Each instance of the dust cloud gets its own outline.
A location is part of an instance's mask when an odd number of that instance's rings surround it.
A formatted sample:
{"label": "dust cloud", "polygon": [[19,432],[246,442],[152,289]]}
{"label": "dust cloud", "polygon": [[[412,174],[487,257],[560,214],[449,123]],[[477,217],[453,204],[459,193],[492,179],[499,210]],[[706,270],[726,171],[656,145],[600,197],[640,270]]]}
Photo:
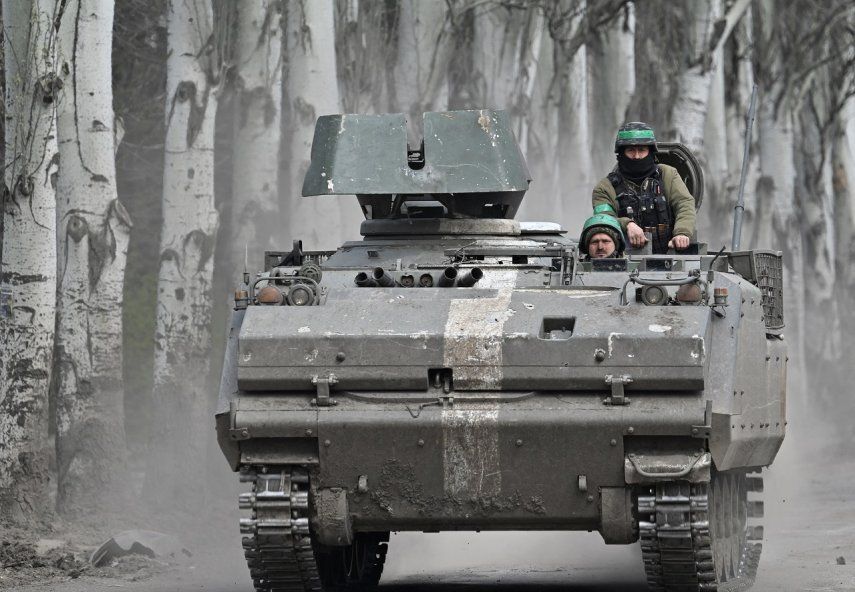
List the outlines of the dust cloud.
{"label": "dust cloud", "polygon": [[520,582],[543,577],[578,583],[602,581],[604,574],[609,574],[609,581],[616,585],[644,582],[640,548],[636,545],[607,546],[597,532],[444,532],[431,534],[415,533],[397,533],[390,538],[388,557],[383,582],[393,584],[423,582],[485,583],[511,580]]}

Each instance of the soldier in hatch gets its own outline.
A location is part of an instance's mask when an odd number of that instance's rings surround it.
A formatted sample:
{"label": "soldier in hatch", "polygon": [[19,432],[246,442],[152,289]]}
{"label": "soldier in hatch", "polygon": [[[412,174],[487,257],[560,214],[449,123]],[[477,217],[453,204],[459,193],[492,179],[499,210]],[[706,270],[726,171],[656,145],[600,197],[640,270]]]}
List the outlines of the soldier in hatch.
{"label": "soldier in hatch", "polygon": [[645,228],[652,228],[652,250],[654,254],[665,254],[670,247],[680,250],[688,247],[695,230],[695,201],[676,169],[670,166],[656,163],[657,147],[654,132],[647,124],[640,122],[630,122],[622,125],[617,134],[615,145],[618,165],[594,187],[592,199],[595,214],[606,214],[616,217],[633,247],[640,248],[646,245]]}
{"label": "soldier in hatch", "polygon": [[605,214],[595,214],[585,221],[579,242],[581,253],[590,259],[613,258],[622,257],[625,246],[625,241],[619,222],[612,216]]}

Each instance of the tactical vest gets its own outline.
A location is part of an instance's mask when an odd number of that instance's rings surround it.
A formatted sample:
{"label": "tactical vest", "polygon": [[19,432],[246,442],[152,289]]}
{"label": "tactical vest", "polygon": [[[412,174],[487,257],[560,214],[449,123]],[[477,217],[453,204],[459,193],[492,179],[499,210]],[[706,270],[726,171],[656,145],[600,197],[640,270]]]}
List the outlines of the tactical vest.
{"label": "tactical vest", "polygon": [[652,239],[652,250],[654,254],[665,254],[668,250],[668,244],[672,237],[674,216],[665,196],[661,179],[661,170],[658,165],[654,174],[644,179],[638,191],[629,187],[620,172],[612,171],[607,177],[614,188],[618,207],[618,216],[629,218],[641,227],[645,232],[650,232]]}

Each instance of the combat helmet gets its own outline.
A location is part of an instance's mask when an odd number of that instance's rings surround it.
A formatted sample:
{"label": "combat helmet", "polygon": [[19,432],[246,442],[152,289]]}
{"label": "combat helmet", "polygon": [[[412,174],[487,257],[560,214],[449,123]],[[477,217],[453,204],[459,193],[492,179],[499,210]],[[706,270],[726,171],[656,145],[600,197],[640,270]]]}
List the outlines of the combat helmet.
{"label": "combat helmet", "polygon": [[629,146],[649,146],[652,152],[657,152],[656,138],[653,130],[647,123],[637,121],[635,122],[628,122],[622,125],[617,132],[614,151],[617,153],[623,148]]}
{"label": "combat helmet", "polygon": [[587,254],[588,250],[588,241],[594,234],[601,233],[608,234],[614,240],[616,247],[616,254],[623,253],[626,247],[626,241],[619,221],[614,216],[604,212],[613,211],[607,204],[602,204],[595,209],[593,215],[584,222],[579,242],[580,248],[583,254]]}

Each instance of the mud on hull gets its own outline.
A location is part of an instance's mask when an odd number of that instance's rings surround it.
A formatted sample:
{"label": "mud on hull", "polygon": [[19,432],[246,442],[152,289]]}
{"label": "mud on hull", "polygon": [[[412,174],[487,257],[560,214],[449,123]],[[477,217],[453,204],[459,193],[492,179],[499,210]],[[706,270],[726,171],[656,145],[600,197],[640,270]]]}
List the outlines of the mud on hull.
{"label": "mud on hull", "polygon": [[[228,457],[237,465],[280,465],[305,466],[313,475],[313,490],[337,489],[344,492],[354,529],[366,531],[390,530],[545,529],[602,529],[604,500],[608,509],[625,496],[628,478],[638,480],[632,459],[668,456],[673,465],[703,469],[704,440],[692,436],[692,428],[704,424],[705,407],[701,395],[691,393],[660,395],[639,392],[627,407],[604,405],[602,394],[492,394],[490,400],[478,400],[478,394],[437,402],[391,403],[337,396],[338,406],[320,409],[298,404],[299,396],[243,396],[221,420],[222,432],[232,435],[221,440]],[[626,507],[612,510],[626,513]]]}

